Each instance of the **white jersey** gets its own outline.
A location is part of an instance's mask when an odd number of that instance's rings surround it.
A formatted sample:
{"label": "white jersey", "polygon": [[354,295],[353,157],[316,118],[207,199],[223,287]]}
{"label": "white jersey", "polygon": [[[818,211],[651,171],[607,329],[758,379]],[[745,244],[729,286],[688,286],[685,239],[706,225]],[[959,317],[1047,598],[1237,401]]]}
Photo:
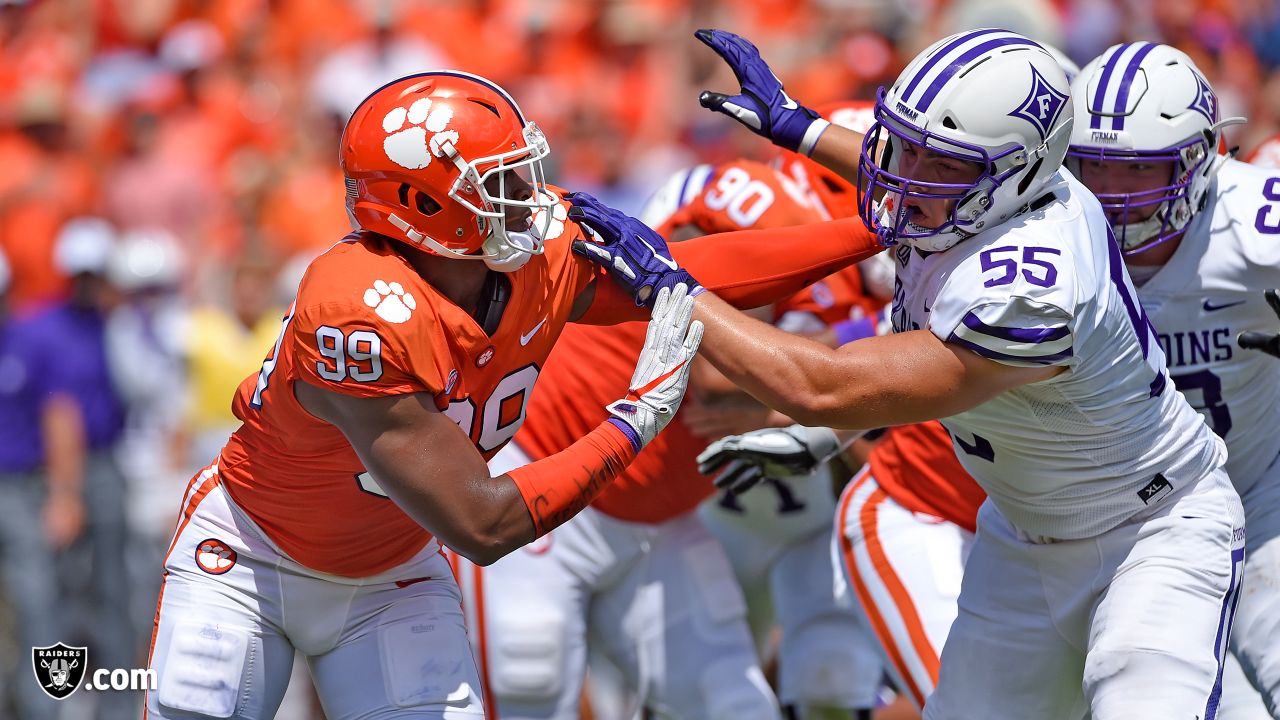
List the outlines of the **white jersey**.
{"label": "white jersey", "polygon": [[1265,289],[1280,288],[1280,173],[1229,160],[1220,170],[1208,194],[1208,203],[1192,222],[1173,256],[1138,292],[1155,327],[1175,385],[1204,417],[1210,428],[1227,442],[1229,474],[1241,496],[1252,487],[1280,452],[1280,361],[1262,352],[1241,350],[1235,340],[1241,331],[1276,332],[1277,319],[1262,296]]}
{"label": "white jersey", "polygon": [[939,253],[922,253],[903,246],[896,249],[897,277],[892,318],[895,330],[928,329],[941,339],[1002,363],[1018,366],[1063,365],[1067,370],[1047,380],[1015,388],[967,411],[941,420],[953,437],[960,460],[1006,518],[1025,533],[1049,538],[1074,539],[1098,535],[1206,476],[1225,461],[1225,448],[1168,380],[1164,354],[1138,301],[1098,201],[1064,169],[1028,212]]}

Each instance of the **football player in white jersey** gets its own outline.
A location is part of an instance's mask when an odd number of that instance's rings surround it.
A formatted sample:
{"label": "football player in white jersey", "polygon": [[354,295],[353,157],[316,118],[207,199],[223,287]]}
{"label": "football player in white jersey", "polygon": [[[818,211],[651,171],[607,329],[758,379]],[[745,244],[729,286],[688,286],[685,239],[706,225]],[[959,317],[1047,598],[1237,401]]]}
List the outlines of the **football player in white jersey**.
{"label": "football player in white jersey", "polygon": [[[1008,31],[983,29],[946,37],[916,57],[876,104],[876,123],[866,136],[830,125],[788,96],[752,44],[727,32],[699,31],[698,36],[731,65],[742,87],[739,95],[703,94],[701,101],[784,147],[806,153],[844,175],[862,179],[861,219],[893,248],[897,272],[892,335],[868,338],[833,349],[800,339],[728,309],[709,292],[698,296],[695,313],[707,326],[703,355],[755,397],[807,425],[864,428],[943,418],[967,470],[987,491],[953,626],[942,654],[938,686],[925,708],[925,718],[1214,718],[1220,695],[1219,679],[1243,562],[1244,512],[1224,468],[1226,449],[1169,381],[1164,354],[1140,305],[1099,202],[1061,167],[1070,138],[1073,111],[1063,70],[1038,44]],[[637,297],[646,297],[676,267],[658,236],[639,222],[580,195],[572,212],[595,230],[603,245],[577,244],[575,251],[596,258]],[[838,221],[813,229],[813,234],[848,232]]]}
{"label": "football player in white jersey", "polygon": [[1243,332],[1271,332],[1276,321],[1263,292],[1280,286],[1280,172],[1251,166],[1218,153],[1220,128],[1240,119],[1222,119],[1212,87],[1186,54],[1166,45],[1136,42],[1113,46],[1087,66],[1074,85],[1075,123],[1067,165],[1101,201],[1142,303],[1154,325],[1174,383],[1229,448],[1228,472],[1243,501],[1248,529],[1245,593],[1241,597],[1230,645],[1273,716],[1280,719],[1280,461],[1280,363],[1262,353],[1242,350],[1235,340]]}

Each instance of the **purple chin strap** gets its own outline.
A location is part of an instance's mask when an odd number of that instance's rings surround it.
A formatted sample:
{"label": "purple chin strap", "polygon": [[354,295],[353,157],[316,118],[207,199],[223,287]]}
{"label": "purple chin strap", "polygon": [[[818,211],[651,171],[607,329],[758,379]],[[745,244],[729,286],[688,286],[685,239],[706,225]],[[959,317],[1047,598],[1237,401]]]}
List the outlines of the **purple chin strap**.
{"label": "purple chin strap", "polygon": [[[889,108],[884,102],[886,91],[881,86],[874,110],[874,122],[865,135],[859,163],[859,214],[865,225],[885,245],[931,237],[950,232],[972,233],[975,217],[961,218],[958,211],[977,193],[984,194],[987,200],[980,208],[990,208],[994,191],[1021,167],[1015,166],[997,175],[990,172],[996,162],[1017,151],[1014,146],[993,155],[984,147],[951,139],[923,129]],[[983,166],[983,171],[972,183],[941,183],[915,180],[895,173],[887,169],[894,166],[895,141],[901,145],[909,144],[932,153]],[[925,228],[910,221],[914,214],[905,205],[910,200],[954,200],[949,218],[936,228]],[[888,222],[882,222],[877,212],[882,207],[889,214]]]}
{"label": "purple chin strap", "polygon": [[[1072,168],[1080,178],[1079,162],[1087,160],[1109,163],[1148,163],[1173,162],[1173,167],[1168,184],[1148,190],[1132,193],[1094,193],[1102,206],[1123,254],[1130,255],[1141,252],[1178,237],[1182,234],[1194,211],[1189,204],[1189,196],[1192,180],[1211,156],[1207,150],[1194,164],[1186,165],[1186,154],[1194,147],[1205,143],[1205,139],[1197,137],[1172,147],[1158,150],[1125,150],[1071,145],[1066,156],[1076,165]],[[1134,247],[1126,249],[1129,244],[1126,234],[1132,227],[1159,219],[1158,228],[1153,221],[1149,226],[1156,231],[1148,238],[1136,238]],[[1179,200],[1187,200],[1184,211],[1186,216],[1179,222],[1172,215]],[[1140,220],[1134,217],[1139,209],[1157,205],[1154,215]]]}

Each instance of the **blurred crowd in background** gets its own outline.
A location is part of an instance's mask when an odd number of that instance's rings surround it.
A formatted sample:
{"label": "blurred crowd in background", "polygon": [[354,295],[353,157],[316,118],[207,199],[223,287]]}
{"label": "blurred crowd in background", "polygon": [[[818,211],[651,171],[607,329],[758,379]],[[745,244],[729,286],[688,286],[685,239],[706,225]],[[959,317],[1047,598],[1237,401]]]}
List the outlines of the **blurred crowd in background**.
{"label": "blurred crowd in background", "polygon": [[[507,88],[550,139],[552,181],[634,212],[672,170],[689,164],[767,155],[767,144],[697,105],[698,90],[736,87],[723,65],[691,35],[698,26],[730,29],[755,41],[794,95],[808,104],[871,97],[922,47],[958,29],[998,25],[1053,44],[1082,65],[1114,42],[1139,39],[1168,42],[1189,53],[1214,83],[1226,115],[1246,115],[1250,123],[1228,129],[1229,144],[1247,151],[1280,129],[1280,0],[225,0],[0,0],[0,403],[0,427],[28,429],[0,435],[0,555],[5,561],[0,635],[10,682],[0,717],[30,717],[29,644],[89,644],[99,667],[144,666],[161,563],[185,481],[214,457],[235,422],[229,407],[235,384],[259,368],[306,262],[348,232],[336,149],[343,121],[364,96],[388,80],[425,69],[452,67],[487,76]],[[98,717],[135,717],[130,700],[98,703]],[[43,608],[51,629],[24,619]]]}

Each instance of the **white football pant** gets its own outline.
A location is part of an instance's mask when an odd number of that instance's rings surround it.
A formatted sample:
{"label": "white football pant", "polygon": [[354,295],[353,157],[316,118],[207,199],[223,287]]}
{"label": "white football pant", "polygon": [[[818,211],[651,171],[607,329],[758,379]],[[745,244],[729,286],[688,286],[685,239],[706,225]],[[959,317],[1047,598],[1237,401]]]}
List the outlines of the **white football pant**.
{"label": "white football pant", "polygon": [[861,610],[836,601],[830,550],[836,506],[831,473],[825,468],[811,475],[763,482],[740,495],[728,499],[722,494],[705,501],[698,512],[727,552],[739,583],[746,591],[752,607],[754,630],[765,636],[775,623],[782,633],[778,655],[778,697],[784,706],[798,709],[802,718],[821,708],[864,709],[876,707],[885,668],[877,642]]}
{"label": "white football pant", "polygon": [[1221,692],[1222,669],[1244,564],[1244,512],[1225,472],[1220,469],[1192,486],[1180,488],[1151,510],[1091,539],[1063,541],[1032,537],[1014,528],[989,501],[980,508],[977,536],[965,568],[958,615],[943,650],[938,686],[925,705],[925,720],[1026,720],[1030,718],[1113,720],[1156,718],[1163,720],[1215,720]]}
{"label": "white football pant", "polygon": [[[780,710],[759,666],[745,621],[745,605],[722,549],[692,512],[659,524],[625,522],[588,508],[544,537],[483,569],[454,556],[488,695],[499,719],[577,720],[589,645],[607,657],[623,674],[635,706],[619,717],[629,717],[642,705],[656,717],[696,720],[777,720]],[[513,441],[490,462],[491,473],[501,474],[530,461]]]}
{"label": "white football pant", "polygon": [[332,720],[411,718],[447,720],[483,717],[478,674],[465,631],[460,594],[448,564],[434,541],[403,565],[371,577],[354,579],[317,573],[282,555],[217,482],[216,465],[196,476],[184,497],[179,525],[165,563],[165,576],[158,602],[150,665],[157,673],[157,690],[148,693],[146,719],[233,718],[237,720],[265,720],[275,716],[288,683],[296,650],[305,656],[326,716]]}
{"label": "white football pant", "polygon": [[920,709],[936,685],[940,654],[957,612],[964,563],[973,535],[951,522],[908,510],[888,496],[867,468],[862,469],[841,495],[832,552],[837,571],[837,597],[863,609],[886,655],[888,669],[900,691]]}

